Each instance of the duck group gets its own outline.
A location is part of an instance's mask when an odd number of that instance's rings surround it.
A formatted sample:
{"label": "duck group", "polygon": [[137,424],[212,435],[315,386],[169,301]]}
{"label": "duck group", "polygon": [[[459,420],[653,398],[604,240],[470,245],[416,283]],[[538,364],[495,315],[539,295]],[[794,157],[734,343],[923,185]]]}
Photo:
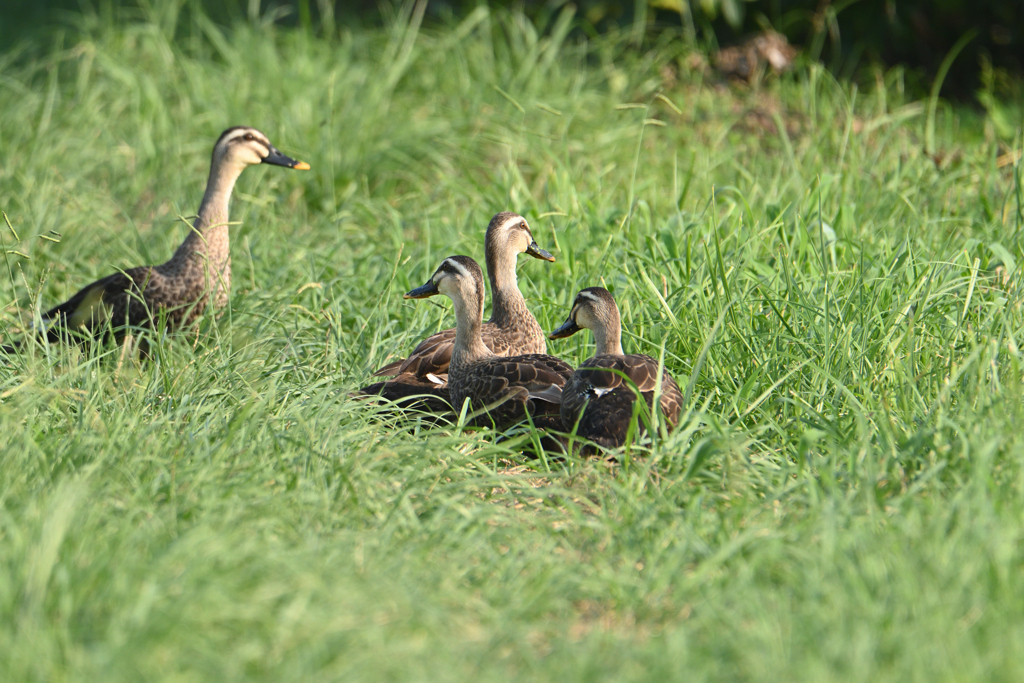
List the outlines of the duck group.
{"label": "duck group", "polygon": [[[444,295],[452,301],[456,326],[426,337],[406,356],[375,371],[374,382],[360,389],[360,396],[432,413],[465,414],[468,424],[503,430],[525,421],[556,435],[560,443],[578,443],[587,454],[621,447],[633,433],[643,432],[648,424],[661,424],[670,432],[677,424],[683,400],[679,387],[660,363],[648,355],[623,353],[620,316],[613,294],[601,287],[584,288],[576,296],[565,323],[547,335],[529,310],[518,286],[516,270],[520,253],[550,263],[556,258],[538,244],[525,218],[510,211],[496,213],[485,230],[484,247],[487,281],[478,262],[466,255],[452,255],[441,261],[427,282],[403,295],[408,300]],[[282,154],[258,129],[239,126],[224,130],[214,145],[207,185],[197,215],[181,245],[166,263],[127,268],[95,281],[41,315],[42,325],[29,332],[50,344],[73,343],[99,338],[123,339],[133,328],[171,332],[186,329],[208,310],[215,314],[226,305],[230,293],[229,204],[235,183],[246,167],[262,163],[298,170],[310,169],[310,165]],[[567,337],[588,328],[596,341],[596,354],[575,368],[548,352],[547,340]],[[487,283],[492,292],[492,316],[483,321]],[[1,348],[5,353],[16,353],[24,339]]]}

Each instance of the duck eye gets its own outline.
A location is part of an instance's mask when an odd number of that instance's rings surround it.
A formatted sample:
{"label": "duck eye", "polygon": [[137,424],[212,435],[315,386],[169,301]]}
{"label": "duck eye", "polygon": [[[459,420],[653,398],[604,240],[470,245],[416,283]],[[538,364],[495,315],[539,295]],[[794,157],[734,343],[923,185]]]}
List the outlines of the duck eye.
{"label": "duck eye", "polygon": [[254,134],[248,133],[244,136],[244,140],[251,141],[255,139],[253,135]]}

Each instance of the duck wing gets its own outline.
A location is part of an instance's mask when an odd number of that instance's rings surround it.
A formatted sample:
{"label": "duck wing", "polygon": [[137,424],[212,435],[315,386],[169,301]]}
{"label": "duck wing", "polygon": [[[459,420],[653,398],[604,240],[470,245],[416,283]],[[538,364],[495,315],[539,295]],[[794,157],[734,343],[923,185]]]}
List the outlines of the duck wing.
{"label": "duck wing", "polygon": [[433,378],[422,379],[411,373],[400,373],[392,379],[371,384],[359,390],[359,394],[365,396],[378,396],[398,404],[402,407],[438,413],[451,412],[451,398],[445,376],[432,376]]}
{"label": "duck wing", "polygon": [[[451,360],[455,339],[456,329],[452,328],[435,333],[419,343],[408,357],[390,363],[373,372],[373,376],[395,376],[406,373],[411,373],[422,379],[429,374],[441,374],[446,373]],[[503,330],[493,323],[487,322],[482,325],[481,335],[485,345],[494,353],[500,356],[508,355],[516,352],[516,339],[510,337],[511,331]]]}
{"label": "duck wing", "polygon": [[166,278],[147,265],[112,274],[94,282],[80,290],[66,301],[52,308],[42,315],[43,321],[48,325],[46,334],[49,341],[57,343],[66,332],[83,332],[90,333],[100,330],[109,323],[113,326],[132,325],[143,325],[149,322],[151,307],[166,305],[170,298]]}
{"label": "duck wing", "polygon": [[626,377],[642,392],[655,391],[658,362],[646,355],[635,354],[633,355],[609,355],[592,357],[581,364],[574,374],[580,381],[584,381],[599,392],[613,390],[622,386],[627,386]]}
{"label": "duck wing", "polygon": [[[527,412],[531,415],[558,414],[562,388],[573,372],[571,366],[557,358],[543,354],[526,355],[490,358],[471,365],[458,377],[459,390],[453,398],[457,402],[466,397],[471,397],[474,408],[485,410],[490,420],[500,427],[506,426],[525,419]],[[483,424],[489,421],[485,418],[476,421]]]}
{"label": "duck wing", "polygon": [[531,391],[540,391],[551,386],[562,388],[573,373],[572,367],[567,363],[555,357],[544,354],[527,354],[515,356],[501,357],[487,360],[493,374],[507,378],[510,385],[522,386]]}
{"label": "duck wing", "polygon": [[[561,411],[563,426],[567,431],[577,428],[577,434],[606,447],[622,446],[633,415],[633,404],[637,397],[626,378],[635,385],[651,409],[657,382],[658,362],[649,356],[634,354],[621,356],[598,356],[587,360],[578,368],[563,392]],[[663,373],[659,406],[671,430],[677,424],[682,398],[678,385],[667,373]]]}
{"label": "duck wing", "polygon": [[419,343],[408,357],[388,364],[376,371],[372,376],[396,376],[402,374],[410,374],[423,378],[428,373],[440,374],[447,371],[454,346],[455,329],[447,329],[430,336]]}

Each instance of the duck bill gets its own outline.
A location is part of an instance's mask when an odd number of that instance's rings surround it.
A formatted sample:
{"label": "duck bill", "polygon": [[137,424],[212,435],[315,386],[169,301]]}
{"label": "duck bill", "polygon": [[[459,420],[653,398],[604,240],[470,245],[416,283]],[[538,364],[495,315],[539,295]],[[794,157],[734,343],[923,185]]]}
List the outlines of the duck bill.
{"label": "duck bill", "polygon": [[548,335],[549,339],[556,339],[565,338],[573,335],[581,329],[572,318],[568,318],[563,324]]}
{"label": "duck bill", "polygon": [[296,160],[283,154],[275,148],[271,147],[269,155],[262,160],[263,163],[281,166],[298,170],[309,170],[310,167],[308,163]]}
{"label": "duck bill", "polygon": [[424,299],[439,294],[438,286],[432,281],[428,281],[427,283],[404,294],[404,299]]}
{"label": "duck bill", "polygon": [[534,240],[527,248],[525,253],[535,258],[545,260],[551,262],[555,262],[555,257],[547,251],[539,247]]}

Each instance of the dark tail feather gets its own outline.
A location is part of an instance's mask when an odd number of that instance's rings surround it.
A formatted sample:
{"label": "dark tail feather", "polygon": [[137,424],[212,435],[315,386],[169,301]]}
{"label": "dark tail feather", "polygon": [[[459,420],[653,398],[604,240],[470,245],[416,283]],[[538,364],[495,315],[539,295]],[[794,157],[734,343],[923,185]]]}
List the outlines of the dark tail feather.
{"label": "dark tail feather", "polygon": [[401,366],[405,361],[405,359],[400,359],[384,366],[374,372],[372,376],[377,377],[392,377],[398,375]]}
{"label": "dark tail feather", "polygon": [[451,413],[450,396],[447,386],[441,386],[427,382],[391,380],[372,384],[362,388],[359,393],[365,396],[379,396],[395,403],[406,409],[412,409],[435,413]]}
{"label": "dark tail feather", "polygon": [[40,333],[36,335],[32,333],[26,333],[22,338],[7,345],[0,345],[0,353],[11,355],[18,353],[24,350],[27,343],[31,343],[34,339],[40,341],[45,338],[51,344],[56,344],[66,340],[66,337],[61,336],[51,328],[44,333]]}

